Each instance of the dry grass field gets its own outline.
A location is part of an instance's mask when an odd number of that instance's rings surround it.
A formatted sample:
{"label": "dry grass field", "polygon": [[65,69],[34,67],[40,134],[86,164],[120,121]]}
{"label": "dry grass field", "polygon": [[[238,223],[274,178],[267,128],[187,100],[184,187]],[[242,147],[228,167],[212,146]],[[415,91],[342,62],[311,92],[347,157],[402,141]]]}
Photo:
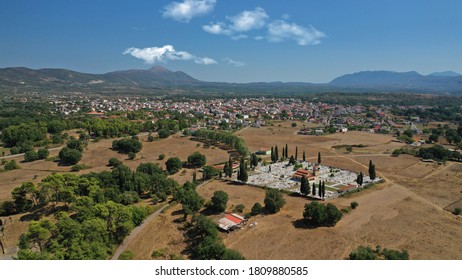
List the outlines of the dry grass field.
{"label": "dry grass field", "polygon": [[[451,162],[441,165],[434,163],[423,163],[417,158],[405,155],[393,158],[389,153],[405,144],[393,142],[392,136],[361,132],[350,132],[325,136],[308,136],[295,134],[304,123],[299,122],[296,128],[291,127],[291,122],[282,122],[269,127],[243,129],[236,134],[244,139],[252,153],[262,147],[279,146],[280,152],[285,144],[289,144],[289,155],[298,147],[300,159],[302,151],[306,150],[309,160],[316,161],[318,152],[322,153],[322,163],[344,169],[367,172],[369,160],[374,162],[378,175],[387,182],[351,195],[330,201],[340,208],[348,207],[353,200],[359,203],[358,208],[345,215],[335,227],[308,229],[300,226],[304,205],[310,201],[300,197],[284,195],[287,202],[281,212],[273,215],[260,215],[250,219],[258,224],[222,236],[227,247],[240,251],[247,259],[346,259],[350,251],[361,245],[379,246],[409,251],[411,259],[462,259],[462,217],[449,213],[456,207],[462,206],[462,164]],[[225,161],[228,157],[227,152],[219,149],[196,147],[197,143],[175,135],[169,139],[150,143],[143,142],[144,147],[135,161],[125,160],[125,156],[108,149],[112,141],[103,141],[91,145],[85,154],[82,163],[97,167],[83,172],[108,170],[105,165],[110,157],[117,157],[132,168],[145,161],[164,163],[156,158],[163,152],[167,157],[176,156],[183,160],[194,151],[205,153],[210,164]],[[178,205],[169,209],[148,224],[128,245],[127,249],[134,251],[136,259],[151,259],[152,251],[167,248],[167,254],[180,255],[185,246],[179,224],[174,222],[180,215]],[[263,204],[264,189],[215,180],[197,190],[207,201],[217,189],[229,193],[228,212],[237,204],[244,204],[246,214],[256,201]],[[22,170],[0,173],[0,179],[3,183],[0,192],[0,200],[5,198],[6,191],[37,174],[37,181],[49,172],[40,170],[58,168],[55,162],[43,167],[38,163],[31,163],[28,169],[24,163]],[[338,145],[366,145],[348,154],[344,150],[332,148]],[[191,170],[185,174],[177,173],[172,177],[181,182],[191,179]],[[210,216],[215,220],[219,216]]]}
{"label": "dry grass field", "polygon": [[[212,147],[204,149],[202,143],[191,141],[189,137],[183,137],[176,135],[169,138],[147,143],[147,136],[139,137],[143,144],[143,149],[137,155],[136,160],[129,160],[126,154],[121,154],[111,149],[113,139],[105,139],[95,143],[90,143],[84,152],[82,159],[79,163],[89,166],[91,168],[80,171],[79,174],[94,172],[100,172],[111,169],[107,165],[110,158],[117,158],[130,168],[135,169],[140,163],[149,162],[159,163],[165,169],[165,161],[171,157],[179,157],[182,161],[186,161],[187,157],[194,152],[198,151],[207,156],[207,164],[214,164],[226,161],[229,156],[227,152],[217,148]],[[23,162],[23,156],[19,156],[14,159],[20,164],[21,169],[5,172],[0,172],[0,201],[10,199],[12,190],[23,183],[29,181],[36,183],[40,182],[44,178],[54,172],[70,172],[70,166],[60,166],[57,162],[41,160],[27,163]],[[192,179],[192,171],[186,169],[187,175],[181,175],[181,171],[173,176],[181,183]],[[50,157],[58,156],[59,150],[55,150],[50,152]],[[158,160],[159,154],[165,154],[164,160]]]}

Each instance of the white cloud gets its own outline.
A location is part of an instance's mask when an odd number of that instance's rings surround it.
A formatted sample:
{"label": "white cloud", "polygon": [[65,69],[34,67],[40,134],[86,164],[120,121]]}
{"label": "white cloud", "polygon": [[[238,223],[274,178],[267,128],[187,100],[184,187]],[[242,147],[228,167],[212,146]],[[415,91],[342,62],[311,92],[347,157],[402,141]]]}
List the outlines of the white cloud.
{"label": "white cloud", "polygon": [[246,65],[246,63],[240,61],[236,61],[229,58],[224,58],[223,60],[228,63],[228,64],[233,65],[237,67],[242,67]]}
{"label": "white cloud", "polygon": [[267,33],[265,37],[257,33],[253,38],[258,41],[266,39],[271,42],[281,42],[287,40],[293,40],[297,42],[297,44],[303,46],[320,44],[322,39],[326,37],[324,33],[311,26],[306,27],[298,25],[295,23],[290,23],[286,21],[290,18],[290,14],[283,14],[282,19],[269,22],[269,17],[265,10],[259,7],[258,7],[251,11],[246,10],[233,16],[227,16],[225,22],[212,22],[208,25],[203,25],[202,27],[204,31],[215,35],[222,35],[229,36],[231,39],[236,40],[244,39],[249,37],[246,33],[252,31],[267,28]]}
{"label": "white cloud", "polygon": [[227,18],[232,24],[230,25],[230,29],[236,32],[247,32],[252,30],[264,28],[269,17],[263,8],[258,7],[253,11],[244,11],[234,16]]}
{"label": "white cloud", "polygon": [[202,26],[203,30],[209,33],[216,35],[223,35],[230,36],[232,39],[237,40],[247,38],[247,35],[241,34],[244,32],[248,32],[254,30],[260,29],[265,27],[269,17],[266,13],[264,9],[258,7],[251,11],[246,10],[236,15],[227,17],[227,23],[221,22],[211,23],[207,25]]}
{"label": "white cloud", "polygon": [[140,59],[145,61],[145,63],[152,64],[158,62],[164,62],[170,60],[191,60],[198,64],[210,65],[211,64],[218,64],[214,59],[206,57],[200,57],[189,53],[185,51],[176,51],[172,45],[166,45],[162,47],[155,47],[145,48],[141,49],[132,47],[125,50],[123,54],[129,54],[136,58]]}
{"label": "white cloud", "polygon": [[294,23],[288,23],[283,20],[277,20],[268,24],[268,40],[271,42],[280,42],[289,39],[295,40],[298,44],[303,46],[308,45],[313,45],[320,44],[322,38],[326,37],[326,35],[312,26],[307,27],[300,26]]}
{"label": "white cloud", "polygon": [[164,7],[163,17],[172,19],[181,22],[188,22],[194,17],[201,16],[210,13],[214,8],[217,0],[185,0],[182,2],[173,2]]}
{"label": "white cloud", "polygon": [[230,36],[232,34],[231,30],[227,29],[226,25],[223,23],[219,22],[217,23],[211,23],[210,25],[206,25],[202,26],[203,30],[209,33],[217,35],[226,35]]}

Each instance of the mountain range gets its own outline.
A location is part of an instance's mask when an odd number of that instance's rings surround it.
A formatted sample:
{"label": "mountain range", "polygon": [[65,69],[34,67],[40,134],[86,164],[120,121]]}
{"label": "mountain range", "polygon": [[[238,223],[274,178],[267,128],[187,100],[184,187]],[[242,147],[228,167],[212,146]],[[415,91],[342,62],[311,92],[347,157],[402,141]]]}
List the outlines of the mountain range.
{"label": "mountain range", "polygon": [[280,82],[266,83],[225,83],[200,81],[181,71],[171,71],[163,67],[157,66],[147,70],[130,70],[116,71],[103,74],[91,74],[62,69],[53,69],[49,68],[35,70],[23,67],[13,67],[0,69],[0,93],[23,92],[77,92],[98,93],[153,94],[179,92],[226,92],[233,93],[258,92],[262,94],[269,93],[276,94],[322,92],[375,92],[390,93],[397,92],[451,94],[462,95],[462,75],[451,71],[433,73],[428,75],[422,75],[414,71],[408,72],[376,71],[365,71],[341,76],[328,83],[321,84],[296,82],[284,83]]}

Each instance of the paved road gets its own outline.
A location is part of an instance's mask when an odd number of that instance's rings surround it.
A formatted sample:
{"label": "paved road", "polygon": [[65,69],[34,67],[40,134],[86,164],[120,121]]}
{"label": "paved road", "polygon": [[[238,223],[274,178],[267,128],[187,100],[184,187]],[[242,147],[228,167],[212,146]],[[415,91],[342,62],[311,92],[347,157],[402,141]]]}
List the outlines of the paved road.
{"label": "paved road", "polygon": [[169,206],[171,202],[169,202],[158,210],[150,215],[149,217],[144,220],[142,224],[135,228],[130,234],[130,235],[125,238],[123,242],[118,248],[112,257],[111,260],[117,260],[122,252],[125,250],[128,244],[144,227],[146,225],[150,222],[162,212],[165,208]]}

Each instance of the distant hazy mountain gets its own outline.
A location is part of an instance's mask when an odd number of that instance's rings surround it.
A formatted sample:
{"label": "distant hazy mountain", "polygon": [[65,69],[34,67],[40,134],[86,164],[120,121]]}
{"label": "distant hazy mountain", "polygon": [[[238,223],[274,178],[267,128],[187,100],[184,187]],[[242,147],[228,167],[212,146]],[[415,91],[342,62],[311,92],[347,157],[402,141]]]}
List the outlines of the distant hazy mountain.
{"label": "distant hazy mountain", "polygon": [[408,72],[376,71],[365,71],[356,73],[344,75],[337,78],[330,82],[329,85],[341,88],[372,90],[373,91],[416,91],[440,93],[462,93],[462,76],[458,75],[432,75],[424,76],[414,71]]}
{"label": "distant hazy mountain", "polygon": [[447,77],[451,77],[462,76],[462,74],[456,73],[458,72],[450,71],[445,71],[443,72],[435,72],[428,75],[429,76]]}
{"label": "distant hazy mountain", "polygon": [[146,70],[130,70],[116,71],[103,74],[89,74],[63,69],[43,69],[35,70],[23,67],[16,67],[0,69],[0,92],[3,93],[36,91],[41,92],[68,92],[73,91],[93,93],[146,94],[162,94],[171,93],[173,88],[177,92],[226,93],[279,94],[327,92],[400,92],[445,93],[462,94],[462,76],[454,72],[445,72],[435,73],[425,76],[413,71],[409,72],[374,71],[365,71],[341,76],[326,84],[317,84],[297,82],[287,83],[279,82],[267,83],[263,82],[247,83],[228,83],[206,82],[200,81],[181,71],[174,72],[159,66]]}

